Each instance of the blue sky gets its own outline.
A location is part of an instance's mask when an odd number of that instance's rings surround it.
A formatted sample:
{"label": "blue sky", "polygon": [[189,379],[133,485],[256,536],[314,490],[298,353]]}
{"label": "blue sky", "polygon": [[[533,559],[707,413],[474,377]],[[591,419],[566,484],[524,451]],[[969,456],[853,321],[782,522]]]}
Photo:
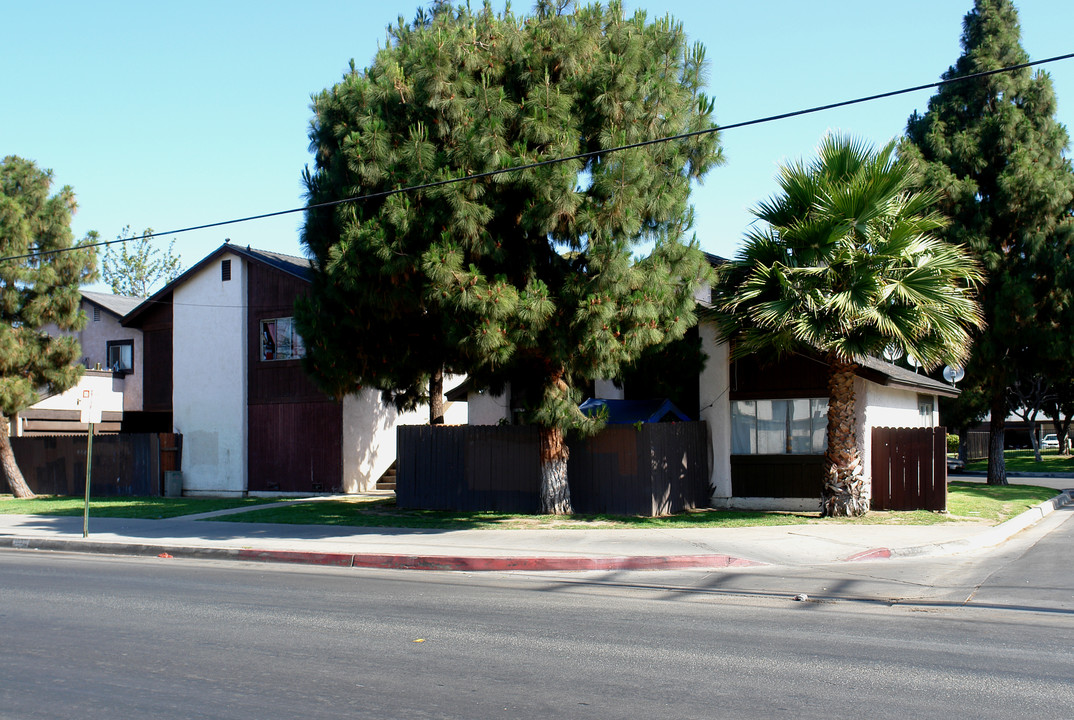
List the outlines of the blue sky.
{"label": "blue sky", "polygon": [[[103,2],[4,3],[0,90],[0,152],[29,158],[54,171],[57,184],[73,186],[80,205],[73,227],[78,237],[93,229],[110,240],[126,225],[164,231],[303,206],[301,172],[309,160],[307,135],[310,95],[339,81],[350,60],[365,68],[386,36],[383,29],[400,15],[410,20],[419,4],[413,0],[310,0],[303,2],[192,0],[183,3]],[[973,0],[862,0],[670,1],[653,3],[625,0],[629,11],[642,6],[653,16],[668,13],[683,21],[689,36],[707,46],[709,94],[715,98],[717,121],[726,124],[935,81],[958,58],[962,18]],[[733,256],[752,217],[748,210],[774,192],[778,163],[808,155],[829,128],[851,133],[879,144],[901,133],[912,110],[924,110],[931,92],[924,92],[722,133],[727,164],[712,171],[694,194],[697,235],[705,251]],[[229,238],[233,243],[300,255],[298,214],[161,238],[155,242],[165,247],[170,237],[187,267]],[[1019,4],[1023,45],[1033,60],[1073,52],[1074,3],[1069,0],[1026,0]],[[1060,121],[1074,128],[1074,59],[1047,65],[1058,95]],[[515,2],[516,11],[529,10],[530,2]]]}

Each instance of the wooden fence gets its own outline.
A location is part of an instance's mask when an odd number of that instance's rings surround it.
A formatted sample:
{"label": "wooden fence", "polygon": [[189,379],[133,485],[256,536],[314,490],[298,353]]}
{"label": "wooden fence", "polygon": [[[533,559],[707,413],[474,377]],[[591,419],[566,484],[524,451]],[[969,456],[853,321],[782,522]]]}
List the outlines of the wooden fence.
{"label": "wooden fence", "polygon": [[[163,471],[179,469],[181,435],[149,433],[137,434],[95,435],[93,441],[93,463],[91,475],[91,496],[162,496]],[[66,495],[82,495],[85,489],[87,438],[83,436],[52,436],[14,437],[10,439],[18,465],[30,489],[37,494]],[[12,492],[0,473],[0,493]]]}
{"label": "wooden fence", "polygon": [[873,427],[872,432],[872,497],[871,508],[875,510],[923,510],[946,511],[946,429],[942,427],[930,428],[891,428]]}
{"label": "wooden fence", "polygon": [[966,452],[965,461],[971,461],[981,459],[987,459],[988,455],[989,439],[989,432],[973,431],[966,432]]}
{"label": "wooden fence", "polygon": [[[539,509],[539,445],[537,428],[530,426],[401,426],[398,430],[397,502],[400,506],[426,509],[481,510],[533,513]],[[624,426],[608,427],[593,439],[569,442],[568,476],[575,513],[662,515],[708,505],[707,429],[704,423],[645,424],[639,429]]]}

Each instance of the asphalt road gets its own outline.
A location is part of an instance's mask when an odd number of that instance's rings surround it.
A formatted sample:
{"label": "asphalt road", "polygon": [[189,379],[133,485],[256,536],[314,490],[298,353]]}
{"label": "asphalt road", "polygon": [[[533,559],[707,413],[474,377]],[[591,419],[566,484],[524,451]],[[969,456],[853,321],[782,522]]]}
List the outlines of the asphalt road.
{"label": "asphalt road", "polygon": [[[1074,583],[1069,550],[1074,539],[1074,513],[1066,508],[997,551],[961,557],[712,573],[463,574],[316,569],[237,563],[77,556],[0,551],[0,718],[546,718],[872,717],[1069,718],[1074,712]],[[808,592],[809,600],[793,601],[791,591]]]}

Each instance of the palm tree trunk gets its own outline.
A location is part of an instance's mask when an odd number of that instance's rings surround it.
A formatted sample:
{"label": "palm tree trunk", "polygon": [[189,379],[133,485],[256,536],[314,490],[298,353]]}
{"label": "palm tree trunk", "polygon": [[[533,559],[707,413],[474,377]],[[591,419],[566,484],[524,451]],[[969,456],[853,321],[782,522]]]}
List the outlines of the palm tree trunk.
{"label": "palm tree trunk", "polygon": [[541,477],[540,498],[540,512],[544,514],[565,515],[573,512],[568,481],[567,464],[569,453],[562,431],[558,428],[549,428],[541,427],[540,432],[540,473]]}
{"label": "palm tree trunk", "polygon": [[11,490],[15,497],[21,499],[31,499],[37,497],[28,486],[17,464],[10,441],[10,418],[0,415],[0,456],[0,466]]}
{"label": "palm tree trunk", "polygon": [[856,364],[852,362],[845,362],[829,354],[829,401],[827,435],[828,446],[825,456],[825,474],[821,510],[823,517],[862,516],[868,509],[868,499],[865,495],[864,482],[856,436],[855,397],[854,385]]}

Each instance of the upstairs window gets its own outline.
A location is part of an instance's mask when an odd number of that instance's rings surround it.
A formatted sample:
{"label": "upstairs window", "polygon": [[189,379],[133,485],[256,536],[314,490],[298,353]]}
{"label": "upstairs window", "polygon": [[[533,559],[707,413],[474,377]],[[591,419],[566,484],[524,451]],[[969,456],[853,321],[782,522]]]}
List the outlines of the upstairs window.
{"label": "upstairs window", "polygon": [[133,340],[129,340],[107,341],[107,352],[106,350],[108,368],[115,373],[126,374],[133,371]]}
{"label": "upstairs window", "polygon": [[289,360],[304,357],[305,353],[304,344],[301,337],[295,329],[292,317],[261,320],[261,329],[260,336],[261,349],[260,356],[261,361]]}
{"label": "upstairs window", "polygon": [[821,455],[826,451],[827,441],[826,437],[828,402],[827,398],[800,398],[795,399],[735,401],[731,403],[732,454],[756,454],[760,455],[791,454]]}

